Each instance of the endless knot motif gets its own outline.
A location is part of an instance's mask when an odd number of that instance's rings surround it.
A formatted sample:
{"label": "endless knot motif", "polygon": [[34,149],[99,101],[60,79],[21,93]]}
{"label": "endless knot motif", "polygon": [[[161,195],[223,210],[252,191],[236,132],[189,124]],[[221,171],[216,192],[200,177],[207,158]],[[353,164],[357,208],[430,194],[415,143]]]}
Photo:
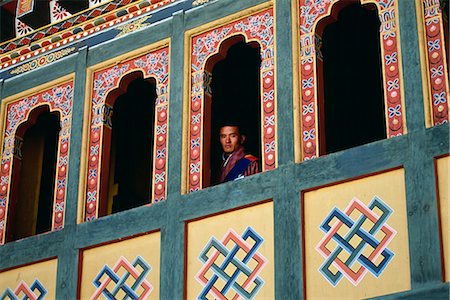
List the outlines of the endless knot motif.
{"label": "endless knot motif", "polygon": [[[335,287],[343,275],[356,286],[369,271],[378,278],[395,254],[387,247],[397,232],[385,223],[392,213],[392,209],[379,198],[375,195],[368,207],[355,197],[343,212],[335,207],[320,226],[320,227],[326,234],[316,247],[316,249],[325,259],[319,270],[326,279]],[[380,216],[375,213],[375,209],[381,211]],[[359,215],[355,222],[350,216],[354,217]]]}
{"label": "endless knot motif", "polygon": [[[0,295],[0,300],[8,299],[9,300],[17,300],[21,299],[38,300],[44,299],[44,298],[47,293],[47,291],[37,278],[30,287],[23,281],[21,281],[14,291],[8,288]],[[38,291],[40,295],[36,295],[36,291]]]}
{"label": "endless knot motif", "polygon": [[[98,288],[91,297],[90,299],[97,299],[102,295],[107,299],[146,299],[150,294],[153,289],[152,285],[146,280],[146,276],[150,272],[151,268],[142,257],[137,256],[132,265],[126,258],[121,257],[112,269],[108,266],[106,264],[96,277],[92,283]],[[136,268],[138,265],[140,268]]]}
{"label": "endless knot motif", "polygon": [[263,238],[256,233],[251,227],[247,227],[241,238],[234,230],[230,229],[225,235],[221,242],[214,237],[212,237],[200,254],[199,258],[203,265],[196,277],[199,283],[204,287],[197,299],[207,299],[208,292],[216,299],[253,299],[259,291],[265,282],[258,276],[267,262],[266,258],[257,251],[263,242]]}

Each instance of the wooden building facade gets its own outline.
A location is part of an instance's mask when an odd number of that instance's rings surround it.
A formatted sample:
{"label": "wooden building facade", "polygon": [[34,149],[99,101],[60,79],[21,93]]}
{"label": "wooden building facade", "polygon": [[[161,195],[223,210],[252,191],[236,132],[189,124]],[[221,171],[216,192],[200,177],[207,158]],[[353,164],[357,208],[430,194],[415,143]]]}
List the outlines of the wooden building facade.
{"label": "wooden building facade", "polygon": [[[0,299],[368,299],[448,299],[450,278],[450,182],[448,34],[448,0],[86,0],[74,1],[2,0],[0,18],[0,146]],[[230,182],[216,184],[219,158],[218,129],[223,118],[237,118],[245,129],[248,150],[259,158],[260,173]]]}

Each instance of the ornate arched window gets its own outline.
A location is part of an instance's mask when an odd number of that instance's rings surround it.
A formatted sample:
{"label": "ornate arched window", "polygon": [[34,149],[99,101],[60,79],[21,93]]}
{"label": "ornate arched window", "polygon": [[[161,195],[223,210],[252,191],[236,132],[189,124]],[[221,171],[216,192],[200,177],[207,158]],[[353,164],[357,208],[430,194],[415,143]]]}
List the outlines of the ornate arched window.
{"label": "ornate arched window", "polygon": [[[187,54],[190,58],[189,104],[187,153],[185,163],[187,174],[184,183],[183,190],[189,192],[195,191],[210,185],[210,176],[208,172],[211,167],[210,161],[215,155],[208,157],[212,151],[211,144],[219,141],[212,138],[216,133],[214,126],[218,126],[219,121],[211,118],[215,114],[213,110],[220,110],[227,100],[214,100],[214,93],[219,94],[220,85],[215,86],[214,76],[230,77],[220,70],[221,66],[226,66],[232,59],[232,52],[243,46],[249,52],[255,65],[259,64],[258,55],[261,60],[259,71],[252,67],[253,76],[259,76],[247,88],[256,94],[250,98],[256,98],[259,93],[259,99],[248,101],[250,108],[245,108],[253,115],[247,118],[252,125],[250,127],[255,131],[259,128],[260,134],[254,133],[260,140],[259,145],[255,142],[253,151],[262,153],[259,159],[262,172],[273,169],[277,166],[276,110],[274,54],[274,25],[272,8],[267,8],[259,12],[248,15],[229,17],[235,20],[220,26],[214,25],[208,30],[193,30],[187,33],[187,38],[191,40],[192,47]],[[234,103],[232,104],[234,111],[241,108]],[[239,90],[235,90],[235,94],[244,93]],[[259,89],[254,88],[257,82]]]}
{"label": "ornate arched window", "polygon": [[260,122],[261,112],[260,93],[260,67],[261,63],[260,48],[258,42],[246,43],[243,35],[236,35],[222,42],[218,53],[207,60],[205,70],[205,74],[210,74],[212,80],[208,80],[205,92],[204,144],[203,159],[203,188],[218,183],[222,150],[219,141],[219,133],[220,125],[229,122],[239,124],[241,133],[247,137],[244,144],[246,151],[261,158],[261,140],[260,135],[261,129]]}
{"label": "ornate arched window", "polygon": [[[398,47],[399,43],[397,1],[390,1],[374,0],[364,1],[364,7],[360,7],[362,1],[327,0],[315,2],[299,0],[300,56],[301,110],[300,114],[301,124],[300,134],[302,150],[301,155],[303,159],[310,159],[323,154],[385,137],[389,138],[406,133],[403,94],[403,86],[401,74],[401,54]],[[349,11],[357,11],[371,15],[370,19],[378,18],[380,23],[379,27],[378,40],[374,37],[373,29],[379,25],[374,20],[368,28],[372,28],[371,47],[376,48],[379,42],[379,53],[373,57],[380,57],[381,61],[377,63],[380,69],[381,78],[375,80],[381,84],[384,109],[383,115],[375,118],[380,125],[381,119],[385,119],[385,126],[377,125],[377,133],[380,128],[385,127],[385,132],[376,135],[365,141],[364,137],[358,140],[346,142],[342,145],[336,144],[330,149],[326,146],[327,138],[326,128],[331,129],[334,120],[328,120],[325,116],[338,118],[350,112],[351,117],[356,121],[360,115],[364,115],[371,112],[365,111],[362,102],[367,96],[360,95],[361,100],[356,103],[360,109],[334,103],[339,107],[339,111],[335,112],[333,106],[327,108],[327,99],[334,88],[339,90],[341,78],[336,78],[328,70],[328,63],[322,61],[322,42],[323,34],[329,44],[334,44],[332,34],[327,38],[328,32],[332,32],[337,25],[331,25],[332,21],[339,20],[339,13],[349,6],[356,5],[354,9],[349,7]],[[332,51],[345,51],[339,54],[343,63],[356,66],[359,55],[349,55],[348,51],[343,48],[339,50],[328,49]],[[359,125],[342,122],[340,126],[341,135],[352,135]],[[355,44],[360,43],[357,36],[350,36],[348,42]],[[344,80],[343,87],[348,94],[354,92]],[[331,67],[339,74],[339,61],[334,60],[336,65]],[[368,62],[364,60],[359,63],[366,66]],[[339,133],[334,133],[334,137],[340,139]],[[376,110],[382,109],[378,102]],[[337,81],[337,86],[333,88],[326,86],[333,86]],[[339,95],[340,99],[347,96]],[[324,99],[326,105],[321,105]],[[371,130],[369,125],[365,130]],[[354,27],[358,26],[354,20]]]}
{"label": "ornate arched window", "polygon": [[27,121],[19,126],[15,135],[15,146],[10,199],[8,214],[8,225],[6,235],[6,241],[11,241],[52,230],[51,229],[53,202],[55,187],[57,149],[60,126],[60,118],[58,112],[49,113],[49,107],[45,105],[32,110]]}
{"label": "ornate arched window", "polygon": [[[316,36],[320,41],[317,46],[319,52],[316,58],[318,80],[319,136],[319,151],[320,155],[342,150],[374,141],[386,138],[386,124],[382,78],[379,34],[380,22],[375,4],[362,6],[356,3],[342,8],[334,6],[330,16],[321,20],[317,25]],[[333,11],[339,9],[339,14]]]}
{"label": "ornate arched window", "polygon": [[6,121],[2,133],[2,151],[0,171],[2,180],[0,182],[0,244],[9,241],[44,232],[62,229],[64,224],[65,201],[66,197],[71,121],[72,112],[73,82],[63,77],[58,83],[50,83],[40,88],[41,92],[23,97],[13,97],[4,99],[2,103],[2,119]]}
{"label": "ornate arched window", "polygon": [[[141,49],[135,52],[147,54],[137,55],[131,58],[115,58],[100,65],[91,67],[89,71],[92,87],[88,102],[89,107],[85,135],[87,139],[86,160],[81,174],[84,185],[84,220],[88,221],[115,212],[142,205],[164,200],[166,196],[167,136],[168,130],[169,82],[169,48],[166,40],[151,46],[149,50]],[[140,180],[135,178],[141,176]]]}
{"label": "ornate arched window", "polygon": [[99,216],[107,215],[146,204],[151,203],[152,181],[152,170],[154,130],[154,105],[156,98],[156,86],[154,78],[143,80],[141,71],[125,75],[120,82],[119,87],[111,92],[106,99],[106,105],[111,117],[105,125],[102,148],[102,167],[101,171],[102,183],[100,187],[100,205]]}

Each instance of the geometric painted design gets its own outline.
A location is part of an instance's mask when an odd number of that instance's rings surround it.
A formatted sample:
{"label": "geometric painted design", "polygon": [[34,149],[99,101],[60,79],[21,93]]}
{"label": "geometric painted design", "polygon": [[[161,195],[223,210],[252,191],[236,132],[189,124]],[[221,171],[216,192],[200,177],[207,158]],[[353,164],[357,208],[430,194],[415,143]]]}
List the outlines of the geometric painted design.
{"label": "geometric painted design", "polygon": [[85,196],[86,201],[85,214],[85,221],[90,221],[98,217],[99,200],[101,180],[102,143],[104,138],[104,132],[106,128],[111,128],[112,106],[106,102],[108,93],[112,91],[118,87],[122,78],[128,74],[136,71],[143,72],[143,79],[151,77],[155,79],[157,97],[154,104],[155,110],[154,150],[153,167],[153,185],[152,202],[158,202],[164,200],[166,196],[167,182],[166,168],[167,164],[167,143],[168,127],[169,93],[169,47],[167,46],[151,52],[94,72],[91,102],[90,123],[88,147],[88,165]]}
{"label": "geometric painted design", "polygon": [[[317,59],[319,55],[319,41],[316,34],[316,27],[320,20],[330,15],[332,6],[341,0],[299,0],[300,12],[299,20],[300,34],[300,67],[301,101],[302,112],[301,121],[302,149],[304,161],[319,156],[318,131],[319,120],[317,118],[318,100],[318,77]],[[387,134],[388,138],[405,134],[403,99],[402,93],[401,58],[398,45],[400,44],[398,23],[397,0],[360,0],[361,4],[373,3],[377,6],[380,22],[381,64],[382,70]]]}
{"label": "geometric painted design", "polygon": [[439,0],[422,0],[423,16],[422,22],[425,26],[425,36],[424,44],[426,56],[428,83],[429,87],[428,92],[431,104],[432,116],[432,125],[437,125],[449,122],[449,117],[448,113],[449,107],[449,93],[448,68],[445,50],[445,42],[442,13]]}
{"label": "geometric painted design", "polygon": [[15,31],[16,37],[20,37],[28,34],[35,30],[23,22],[18,19],[15,19]]}
{"label": "geometric painted design", "polygon": [[94,286],[98,288],[89,299],[98,299],[102,295],[107,299],[116,299],[120,298],[125,299],[145,299],[149,296],[153,289],[152,285],[146,280],[146,276],[150,272],[151,266],[141,257],[138,255],[132,264],[125,258],[122,255],[112,269],[106,264],[93,281]]}
{"label": "geometric painted design", "polygon": [[36,0],[19,0],[17,4],[16,11],[16,16],[19,17],[20,17],[33,11],[34,7],[34,1]]}
{"label": "geometric painted design", "polygon": [[211,0],[196,0],[192,2],[192,6],[198,6],[209,2]]}
{"label": "geometric painted design", "polygon": [[253,299],[257,294],[265,282],[258,276],[267,262],[266,258],[257,252],[264,240],[260,235],[249,226],[245,231],[241,238],[234,230],[229,229],[222,240],[223,241],[219,241],[213,236],[201,252],[199,260],[204,264],[195,277],[198,282],[203,286],[203,289],[196,299],[208,299],[208,294],[216,299]]}
{"label": "geometric painted design", "polygon": [[181,0],[118,0],[114,1],[101,1],[98,6],[86,10],[76,14],[68,18],[33,31],[30,27],[22,28],[27,25],[22,23],[20,38],[15,39],[0,45],[0,70],[19,63],[26,59],[64,47],[71,43],[87,39],[92,36],[115,27],[120,24],[126,23],[132,19],[171,4]]}
{"label": "geometric painted design", "polygon": [[260,72],[261,112],[262,146],[262,170],[266,171],[276,168],[277,157],[276,126],[276,98],[275,94],[274,37],[274,27],[273,8],[263,11],[217,28],[212,29],[192,37],[191,58],[191,78],[189,126],[189,149],[188,192],[200,190],[202,186],[203,161],[202,157],[203,147],[204,114],[206,99],[210,97],[208,84],[211,79],[206,69],[206,64],[209,58],[218,53],[222,42],[232,36],[241,35],[245,37],[246,42],[257,41],[260,47],[261,63]]}
{"label": "geometric painted design", "polygon": [[10,74],[19,74],[36,69],[40,67],[44,66],[60,59],[75,51],[75,47],[70,47],[61,50],[44,55],[38,58],[21,65],[10,72]]}
{"label": "geometric painted design", "polygon": [[[9,300],[17,300],[22,299],[39,300],[44,299],[47,293],[47,291],[37,278],[30,287],[23,281],[20,282],[18,286],[14,290],[14,291],[8,288],[0,295],[0,300],[8,299]],[[40,292],[37,296],[36,292]]]}
{"label": "geometric painted design", "polygon": [[149,23],[145,23],[150,19],[149,15],[148,17],[139,18],[132,22],[122,25],[118,26],[116,29],[120,31],[120,33],[116,35],[116,38],[127,35],[128,34],[142,29],[147,27],[151,24]]}
{"label": "geometric painted design", "polygon": [[69,156],[69,146],[71,127],[73,88],[73,81],[69,81],[24,98],[20,98],[6,105],[6,114],[5,129],[3,133],[3,140],[0,171],[0,245],[5,242],[6,212],[10,198],[11,177],[13,168],[14,154],[17,145],[16,140],[16,131],[21,124],[27,121],[30,111],[40,106],[47,105],[50,111],[58,111],[60,114],[60,128],[57,152],[57,160],[55,182],[55,193],[53,201],[53,207],[52,230],[58,230],[63,228],[64,221],[65,203],[67,187],[68,164]]}
{"label": "geometric painted design", "polygon": [[67,10],[60,5],[59,6],[58,0],[51,0],[49,1],[50,11],[50,23],[54,23],[62,20],[72,16]]}
{"label": "geometric painted design", "polygon": [[[360,200],[354,197],[344,212],[335,207],[321,224],[320,229],[325,232],[325,235],[316,247],[316,250],[325,258],[325,262],[320,266],[319,270],[328,282],[335,287],[344,276],[355,286],[363,279],[368,271],[378,278],[394,256],[393,252],[387,248],[387,247],[397,232],[386,223],[393,210],[379,198],[375,196],[369,205],[365,206]],[[380,211],[381,215],[377,215],[376,211]]]}

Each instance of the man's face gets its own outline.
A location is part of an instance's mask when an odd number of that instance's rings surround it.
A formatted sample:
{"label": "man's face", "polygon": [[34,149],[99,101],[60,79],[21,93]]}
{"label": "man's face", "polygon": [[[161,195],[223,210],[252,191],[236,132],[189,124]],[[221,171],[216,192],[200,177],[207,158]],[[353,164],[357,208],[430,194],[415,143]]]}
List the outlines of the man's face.
{"label": "man's face", "polygon": [[240,134],[239,129],[237,126],[224,126],[220,128],[220,141],[222,148],[225,153],[230,154],[232,153],[239,148],[239,147],[244,141],[245,137]]}

